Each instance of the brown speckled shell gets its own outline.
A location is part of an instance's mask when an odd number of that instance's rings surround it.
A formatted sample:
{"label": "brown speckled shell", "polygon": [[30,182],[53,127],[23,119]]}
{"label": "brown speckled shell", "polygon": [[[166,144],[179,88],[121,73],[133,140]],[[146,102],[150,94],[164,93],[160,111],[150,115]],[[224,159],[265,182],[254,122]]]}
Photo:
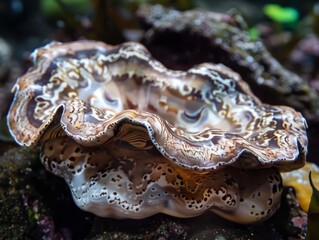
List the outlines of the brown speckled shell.
{"label": "brown speckled shell", "polygon": [[42,148],[41,159],[47,169],[64,178],[69,184],[77,205],[98,215],[122,218],[144,218],[160,211],[175,216],[188,217],[198,215],[209,209],[233,221],[248,223],[268,218],[277,208],[280,200],[281,180],[278,170],[291,170],[304,165],[307,143],[305,119],[290,107],[262,105],[238,75],[225,66],[205,63],[185,71],[174,71],[167,69],[152,57],[142,45],[130,42],[115,46],[93,41],[80,41],[69,43],[52,43],[35,51],[32,55],[34,66],[18,80],[14,87],[15,97],[8,116],[9,128],[16,141],[22,145],[33,146],[40,144]]}

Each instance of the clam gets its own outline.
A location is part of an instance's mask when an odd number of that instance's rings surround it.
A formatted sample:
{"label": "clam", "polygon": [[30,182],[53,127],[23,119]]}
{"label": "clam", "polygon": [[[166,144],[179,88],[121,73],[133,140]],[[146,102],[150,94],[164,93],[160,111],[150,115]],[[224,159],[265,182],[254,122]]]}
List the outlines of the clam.
{"label": "clam", "polygon": [[8,115],[8,124],[12,135],[19,144],[30,147],[41,146],[41,160],[47,170],[65,179],[69,186],[76,204],[82,209],[104,217],[142,219],[160,212],[178,217],[192,217],[211,211],[233,222],[248,224],[265,220],[279,208],[282,189],[281,171],[289,171],[303,166],[307,149],[306,123],[301,114],[288,107],[262,104],[254,95],[239,75],[223,65],[204,63],[184,71],[169,70],[151,56],[144,46],[138,43],[129,42],[114,46],[95,41],[78,41],[67,43],[54,42],[34,51],[31,56],[34,64],[27,73],[19,78],[13,88],[15,96]]}

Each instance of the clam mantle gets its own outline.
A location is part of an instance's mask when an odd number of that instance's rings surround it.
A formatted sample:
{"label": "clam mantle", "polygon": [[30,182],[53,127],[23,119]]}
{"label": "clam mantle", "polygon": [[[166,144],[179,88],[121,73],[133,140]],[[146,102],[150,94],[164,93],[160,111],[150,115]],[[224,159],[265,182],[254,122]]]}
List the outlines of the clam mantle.
{"label": "clam mantle", "polygon": [[21,76],[13,88],[15,96],[8,115],[8,124],[12,135],[19,144],[26,146],[41,146],[41,161],[48,170],[65,179],[69,186],[76,204],[83,209],[104,217],[141,219],[157,213],[163,213],[179,217],[192,217],[211,210],[230,221],[246,224],[264,220],[273,214],[279,206],[282,187],[280,172],[299,168],[304,164],[307,145],[306,124],[301,114],[288,107],[263,105],[253,94],[239,75],[223,65],[204,63],[185,71],[169,70],[151,56],[141,44],[129,42],[116,46],[94,41],[78,41],[67,43],[54,42],[34,51],[31,56],[34,64],[25,75]]}

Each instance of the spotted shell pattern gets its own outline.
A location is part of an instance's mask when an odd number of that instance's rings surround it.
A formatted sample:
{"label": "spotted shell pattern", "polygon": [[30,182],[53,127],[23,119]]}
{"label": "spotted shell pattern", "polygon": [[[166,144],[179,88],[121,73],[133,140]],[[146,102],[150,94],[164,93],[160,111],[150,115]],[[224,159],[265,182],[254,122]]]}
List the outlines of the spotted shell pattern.
{"label": "spotted shell pattern", "polygon": [[12,135],[19,144],[27,146],[42,146],[41,159],[45,167],[55,174],[64,178],[69,185],[76,204],[83,209],[105,217],[140,219],[159,213],[182,217],[192,217],[210,210],[231,221],[247,224],[267,219],[279,206],[282,187],[280,171],[294,170],[304,164],[307,146],[306,123],[301,115],[289,107],[264,105],[256,98],[239,75],[223,65],[205,63],[184,71],[171,71],[154,59],[141,44],[130,42],[116,46],[94,41],[78,41],[69,43],[54,42],[36,50],[31,55],[34,64],[25,75],[19,78],[13,89],[15,97],[8,115],[8,124]]}

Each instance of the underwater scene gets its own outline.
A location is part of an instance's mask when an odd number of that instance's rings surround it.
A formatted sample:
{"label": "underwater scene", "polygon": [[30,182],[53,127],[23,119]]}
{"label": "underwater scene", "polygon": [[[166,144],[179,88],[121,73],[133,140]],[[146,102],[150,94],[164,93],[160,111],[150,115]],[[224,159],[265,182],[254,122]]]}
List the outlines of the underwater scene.
{"label": "underwater scene", "polygon": [[131,240],[146,239],[203,240],[207,239],[276,240],[319,239],[319,1],[279,0],[275,1],[227,0],[221,1],[193,0],[0,0],[0,239],[43,239],[72,240],[124,239]]}

